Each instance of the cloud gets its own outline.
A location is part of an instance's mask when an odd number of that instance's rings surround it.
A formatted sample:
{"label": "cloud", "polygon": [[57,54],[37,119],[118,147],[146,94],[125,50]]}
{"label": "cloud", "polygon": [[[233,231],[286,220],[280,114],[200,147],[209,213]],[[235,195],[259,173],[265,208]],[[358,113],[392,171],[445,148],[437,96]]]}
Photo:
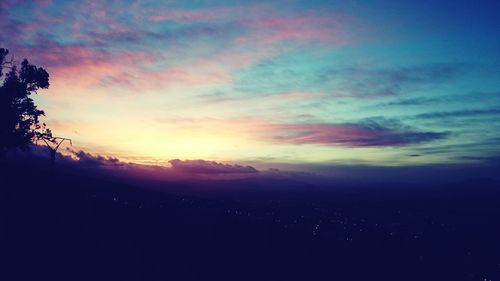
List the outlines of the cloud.
{"label": "cloud", "polygon": [[85,166],[96,167],[116,167],[125,165],[125,163],[120,162],[120,160],[114,157],[108,156],[97,155],[93,155],[89,153],[82,150],[77,151],[67,148],[67,150],[71,153],[77,158],[78,164]]}
{"label": "cloud", "polygon": [[53,4],[53,0],[36,0],[36,1],[39,5],[46,6]]}
{"label": "cloud", "polygon": [[435,112],[425,113],[419,114],[414,116],[414,118],[421,119],[436,119],[449,118],[472,117],[492,115],[500,115],[500,109],[475,109],[473,110],[467,110],[449,111]]}
{"label": "cloud", "polygon": [[444,103],[448,104],[453,103],[479,103],[487,101],[493,102],[497,102],[500,97],[500,92],[496,91],[487,92],[481,91],[473,91],[463,94],[450,94],[430,97],[424,96],[415,97],[411,98],[400,98],[387,102],[374,105],[378,107],[395,106],[414,106],[427,105],[439,103]]}
{"label": "cloud", "polygon": [[1,2],[0,3],[0,13],[2,13],[8,11],[8,9],[9,9],[12,4],[13,6],[13,1],[11,0],[6,0]]}
{"label": "cloud", "polygon": [[443,100],[439,98],[419,97],[415,97],[417,98],[402,99],[389,102],[378,105],[381,106],[405,106],[422,105],[429,104],[442,101]]}
{"label": "cloud", "polygon": [[[122,162],[119,159],[112,156],[104,156],[97,154],[94,155],[88,152],[81,150],[74,150],[67,146],[64,150],[60,148],[56,155],[56,166],[71,166],[83,168],[116,168],[128,165],[132,165],[130,164]],[[29,151],[25,152],[18,150],[13,150],[10,152],[10,156],[20,159],[46,159],[46,164],[49,166],[50,150],[44,145],[33,144],[29,146]]]}
{"label": "cloud", "polygon": [[270,104],[278,102],[282,104],[287,102],[296,104],[302,102],[314,101],[319,100],[325,96],[320,93],[300,91],[282,92],[250,96],[234,95],[230,95],[224,92],[217,91],[209,94],[205,94],[198,96],[204,103],[224,103],[235,102],[246,103],[256,101],[269,103]]}
{"label": "cloud", "polygon": [[[279,4],[255,3],[206,6],[195,8],[191,5],[170,3],[154,4],[135,1],[129,6],[107,1],[76,1],[71,6],[45,0],[39,0],[40,5],[26,4],[21,1],[5,0],[0,5],[0,10],[8,15],[0,18],[0,40],[18,57],[27,57],[36,64],[47,68],[57,90],[78,89],[93,90],[100,87],[112,87],[140,92],[177,87],[217,86],[234,82],[233,75],[261,61],[272,58],[306,44],[329,44],[345,41],[340,33],[348,16],[329,11],[308,11],[284,10]],[[19,16],[19,10],[26,15]],[[285,49],[282,43],[287,42]]]}
{"label": "cloud", "polygon": [[489,138],[478,140],[466,140],[466,142],[459,143],[453,144],[449,144],[435,145],[427,147],[421,147],[415,150],[419,153],[427,155],[430,154],[448,154],[452,155],[463,154],[474,154],[477,156],[486,154],[490,155],[499,153],[497,148],[500,147],[500,138],[496,137],[497,138]]}
{"label": "cloud", "polygon": [[154,22],[169,21],[187,23],[209,21],[220,19],[232,15],[240,11],[241,9],[225,7],[227,8],[198,9],[194,9],[190,10],[186,9],[163,9],[158,11],[154,11],[148,18],[149,20]]}
{"label": "cloud", "polygon": [[191,173],[200,174],[221,174],[244,173],[258,173],[258,170],[250,166],[232,165],[220,163],[214,161],[198,160],[183,160],[175,159],[169,161],[169,162],[174,170]]}
{"label": "cloud", "polygon": [[290,13],[285,12],[282,7],[266,3],[249,4],[211,7],[192,9],[171,7],[167,9],[163,8],[152,10],[145,9],[143,16],[148,20],[154,22],[168,22],[184,25],[190,25],[214,23],[229,23],[241,26],[240,33],[236,40],[239,45],[260,45],[274,44],[286,41],[319,42],[340,43],[346,34],[339,34],[346,22],[352,18],[344,14],[331,11],[313,12],[305,11]]}
{"label": "cloud", "polygon": [[[260,188],[292,190],[296,187],[306,188],[319,187],[331,188],[333,183],[336,187],[343,183],[347,183],[346,187],[353,187],[353,182],[358,189],[363,182],[369,186],[392,182],[411,184],[422,183],[456,182],[463,179],[481,177],[499,179],[498,174],[500,159],[498,151],[485,154],[467,151],[468,154],[457,157],[459,163],[432,164],[412,166],[377,166],[360,164],[310,163],[281,163],[273,161],[272,165],[280,169],[270,168],[269,163],[260,171],[248,166],[228,165],[206,160],[190,160],[184,161],[176,159],[171,161],[172,168],[152,165],[141,165],[119,162],[116,158],[94,155],[80,150],[73,153],[80,155],[80,160],[59,154],[56,160],[56,174],[60,175],[64,174],[71,175],[78,174],[87,177],[98,177],[128,184],[135,184],[142,187],[163,190],[174,188],[178,191],[193,187],[198,193],[200,187],[213,188],[219,189],[224,188],[230,189],[246,187],[256,190]],[[11,165],[15,163],[20,167],[29,167],[47,172],[50,166],[48,150],[42,146],[33,146],[31,152],[14,151],[7,153],[1,161]],[[174,182],[187,184],[175,186]],[[259,164],[265,164],[265,160]]]}
{"label": "cloud", "polygon": [[325,43],[329,45],[339,45],[345,43],[345,37],[342,33],[344,24],[349,20],[347,16],[341,14],[329,12],[330,13],[311,13],[303,12],[292,16],[288,16],[277,14],[263,16],[244,20],[243,24],[248,27],[249,32],[237,39],[242,44],[259,44],[261,45],[274,44],[282,42],[300,42],[309,44],[320,43]]}
{"label": "cloud", "polygon": [[353,147],[370,147],[393,146],[403,146],[442,139],[448,136],[447,132],[418,131],[398,124],[389,124],[385,125],[375,121],[370,121],[357,124],[356,123],[346,124],[327,124],[321,123],[313,124],[281,124],[269,125],[266,129],[267,137],[274,141],[279,143],[308,144],[339,145]]}
{"label": "cloud", "polygon": [[[433,64],[409,66],[396,68],[382,68],[362,66],[354,66],[325,70],[317,76],[317,80],[322,82],[327,81],[337,81],[333,95],[341,97],[374,98],[384,96],[398,96],[406,91],[431,85],[437,85],[441,83],[455,78],[469,70],[472,66],[464,64],[450,64]],[[423,102],[419,100],[412,100],[411,102]]]}
{"label": "cloud", "polygon": [[[411,65],[403,67],[397,67],[370,65],[357,65],[333,67],[320,61],[317,56],[303,54],[295,55],[281,54],[272,59],[264,60],[254,65],[251,69],[236,76],[234,88],[239,91],[253,94],[257,93],[262,94],[273,93],[279,91],[295,91],[324,93],[323,102],[326,98],[333,99],[368,99],[389,98],[397,99],[416,91],[424,91],[432,88],[434,90],[441,86],[447,85],[463,75],[474,69],[473,65],[452,63]],[[294,67],[295,60],[302,62],[301,67]],[[411,100],[410,102],[428,102],[428,100]]]}
{"label": "cloud", "polygon": [[496,154],[497,155],[481,156],[462,156],[456,157],[456,159],[461,160],[478,162],[483,163],[500,164],[500,155]]}
{"label": "cloud", "polygon": [[[72,88],[103,87],[125,87],[140,90],[145,90],[153,88],[162,88],[175,85],[201,85],[225,83],[231,80],[230,74],[224,69],[213,67],[217,63],[208,64],[202,61],[195,60],[191,62],[172,66],[166,66],[159,68],[151,68],[151,65],[165,59],[163,55],[155,52],[131,51],[99,51],[84,45],[71,44],[67,45],[49,41],[42,41],[30,46],[20,47],[15,50],[17,56],[28,57],[36,64],[41,63],[60,84],[71,85]],[[38,54],[32,59],[28,54]]]}

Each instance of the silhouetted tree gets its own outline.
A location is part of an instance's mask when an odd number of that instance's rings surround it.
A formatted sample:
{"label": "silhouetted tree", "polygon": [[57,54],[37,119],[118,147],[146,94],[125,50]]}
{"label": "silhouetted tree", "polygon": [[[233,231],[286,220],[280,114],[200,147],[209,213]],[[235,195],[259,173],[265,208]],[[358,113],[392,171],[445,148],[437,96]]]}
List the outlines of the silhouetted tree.
{"label": "silhouetted tree", "polygon": [[38,109],[33,100],[30,96],[35,93],[40,89],[47,89],[49,86],[49,75],[45,69],[31,65],[26,58],[21,62],[20,66],[16,64],[12,58],[8,61],[9,50],[0,47],[0,152],[13,148],[27,149],[29,144],[38,138],[43,138],[48,140],[52,140],[52,135],[49,129],[43,124],[39,124],[39,117],[45,115],[44,111]]}

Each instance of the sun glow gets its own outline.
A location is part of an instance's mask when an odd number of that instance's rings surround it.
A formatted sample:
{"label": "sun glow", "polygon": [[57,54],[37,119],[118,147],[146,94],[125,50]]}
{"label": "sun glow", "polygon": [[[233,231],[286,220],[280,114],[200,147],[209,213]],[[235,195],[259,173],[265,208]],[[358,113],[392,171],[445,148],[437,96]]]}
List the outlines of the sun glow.
{"label": "sun glow", "polygon": [[184,159],[213,158],[219,158],[224,155],[228,155],[227,151],[233,149],[238,141],[226,136],[218,136],[205,133],[187,133],[182,135],[172,136],[166,135],[159,140],[157,139],[144,138],[130,144],[131,148],[139,154],[146,156],[157,157],[161,157],[167,159],[180,158]]}

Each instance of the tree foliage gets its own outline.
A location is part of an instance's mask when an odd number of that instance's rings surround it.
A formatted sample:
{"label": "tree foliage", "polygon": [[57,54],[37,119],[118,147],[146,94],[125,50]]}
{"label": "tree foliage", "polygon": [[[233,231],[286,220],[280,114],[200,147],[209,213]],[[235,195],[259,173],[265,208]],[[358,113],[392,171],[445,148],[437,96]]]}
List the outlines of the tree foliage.
{"label": "tree foliage", "polygon": [[12,148],[18,148],[27,149],[29,144],[33,142],[36,138],[41,138],[46,137],[50,139],[52,136],[50,130],[46,128],[44,123],[40,124],[39,117],[45,115],[44,111],[37,108],[30,95],[36,94],[39,89],[47,89],[49,86],[49,73],[44,69],[36,66],[29,63],[27,59],[23,60],[20,65],[16,64],[13,59],[8,60],[9,50],[0,47],[0,150]]}

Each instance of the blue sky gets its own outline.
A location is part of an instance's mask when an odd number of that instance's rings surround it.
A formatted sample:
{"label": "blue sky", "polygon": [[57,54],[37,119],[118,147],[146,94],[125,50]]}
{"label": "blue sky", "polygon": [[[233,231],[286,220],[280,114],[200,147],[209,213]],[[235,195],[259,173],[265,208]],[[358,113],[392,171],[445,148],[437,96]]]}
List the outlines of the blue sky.
{"label": "blue sky", "polygon": [[500,140],[500,36],[499,4],[493,1],[261,1],[125,1],[21,1],[5,0],[0,5],[0,45],[19,57],[27,57],[34,63],[47,69],[51,76],[51,88],[37,96],[38,104],[47,112],[46,123],[59,135],[72,138],[76,146],[90,152],[111,155],[127,161],[146,163],[165,163],[170,159],[206,159],[267,165],[282,163],[301,164],[341,163],[345,164],[404,165],[487,161],[498,156]]}

